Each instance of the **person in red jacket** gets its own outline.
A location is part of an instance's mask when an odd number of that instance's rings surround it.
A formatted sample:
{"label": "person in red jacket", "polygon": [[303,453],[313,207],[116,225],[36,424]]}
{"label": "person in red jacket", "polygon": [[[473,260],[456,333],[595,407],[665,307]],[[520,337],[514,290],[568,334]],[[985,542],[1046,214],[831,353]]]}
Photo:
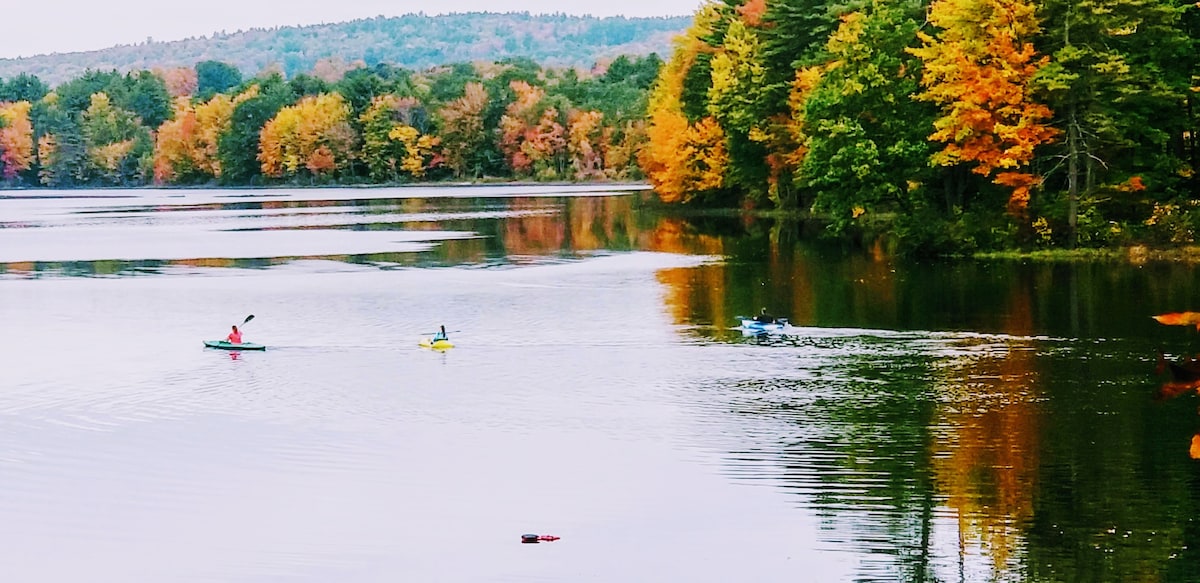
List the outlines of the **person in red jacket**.
{"label": "person in red jacket", "polygon": [[242,344],[242,335],[237,326],[233,325],[231,333],[227,337],[227,341],[234,344]]}

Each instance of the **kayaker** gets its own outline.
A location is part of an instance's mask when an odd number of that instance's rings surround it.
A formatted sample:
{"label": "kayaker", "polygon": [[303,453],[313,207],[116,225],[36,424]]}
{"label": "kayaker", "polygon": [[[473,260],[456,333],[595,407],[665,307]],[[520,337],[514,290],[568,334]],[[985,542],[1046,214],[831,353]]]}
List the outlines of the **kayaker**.
{"label": "kayaker", "polygon": [[242,335],[237,326],[233,324],[231,333],[228,335],[226,340],[230,343],[237,344],[242,344]]}
{"label": "kayaker", "polygon": [[776,319],[775,317],[767,313],[767,309],[763,307],[759,315],[753,319],[757,322],[766,324],[775,323]]}
{"label": "kayaker", "polygon": [[433,337],[432,342],[442,341],[447,341],[448,339],[444,324],[440,326],[440,331],[436,333]]}

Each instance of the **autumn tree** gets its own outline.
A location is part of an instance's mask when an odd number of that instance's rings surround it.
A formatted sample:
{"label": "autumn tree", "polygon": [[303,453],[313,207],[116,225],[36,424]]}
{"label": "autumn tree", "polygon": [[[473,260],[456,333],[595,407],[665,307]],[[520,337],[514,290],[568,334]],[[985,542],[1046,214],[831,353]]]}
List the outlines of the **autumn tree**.
{"label": "autumn tree", "polygon": [[152,143],[149,130],[141,124],[137,115],[114,105],[104,92],[93,94],[90,107],[81,114],[81,126],[84,146],[87,157],[87,179],[114,185],[123,185],[143,179],[152,173]]}
{"label": "autumn tree", "polygon": [[1047,124],[1052,113],[1048,107],[1034,100],[1032,80],[1049,59],[1038,55],[1031,40],[1040,30],[1034,5],[1024,0],[935,0],[930,8],[929,22],[940,29],[935,36],[922,32],[918,33],[925,46],[909,50],[924,62],[922,82],[925,89],[919,97],[941,106],[941,116],[935,122],[931,140],[947,145],[932,157],[937,165],[973,164],[972,171],[1010,189],[1007,210],[1024,227],[1032,189],[1040,179],[1028,169],[1036,148],[1053,140],[1058,132]]}
{"label": "autumn tree", "polygon": [[465,86],[463,96],[452,100],[438,111],[441,128],[440,135],[446,164],[457,177],[479,177],[486,167],[486,151],[487,133],[484,122],[484,114],[489,101],[489,94],[481,83],[472,82]]}
{"label": "autumn tree", "polygon": [[29,169],[33,161],[33,130],[29,115],[31,103],[27,101],[0,102],[0,179],[7,181],[14,181],[19,174]]}
{"label": "autumn tree", "polygon": [[174,67],[163,70],[155,71],[163,80],[168,93],[172,97],[190,96],[196,93],[198,86],[198,78],[194,68],[182,67]]}
{"label": "autumn tree", "polygon": [[647,135],[647,123],[643,120],[635,120],[626,122],[618,126],[608,126],[602,129],[603,135],[602,139],[604,160],[605,178],[619,180],[643,180],[645,176],[640,167],[637,158],[639,153],[648,140]]}
{"label": "autumn tree", "polygon": [[163,123],[156,134],[155,144],[154,177],[157,182],[196,182],[221,178],[222,172],[219,154],[219,139],[231,128],[233,111],[236,105],[257,95],[257,86],[252,86],[249,90],[232,99],[224,94],[218,94],[208,101],[194,106],[185,98],[178,98],[174,118]]}
{"label": "autumn tree", "polygon": [[193,154],[196,129],[196,118],[194,109],[187,98],[181,97],[176,99],[176,109],[172,120],[163,123],[155,134],[154,168],[153,173],[155,181],[159,183],[170,183],[195,180],[199,173],[194,165]]}
{"label": "autumn tree", "polygon": [[[721,16],[714,4],[707,4],[697,13],[694,24],[687,34],[676,40],[676,48],[671,58],[663,68],[650,96],[648,110],[647,143],[639,155],[639,163],[663,202],[689,202],[723,189],[729,157],[723,129],[715,119],[705,116],[692,123],[685,108],[685,95],[689,76],[695,69],[698,56],[708,50],[709,45],[703,40],[711,34],[713,25]],[[711,68],[706,68],[710,75],[706,86],[711,83]]]}
{"label": "autumn tree", "polygon": [[261,163],[258,158],[262,127],[283,108],[294,103],[294,97],[285,83],[277,76],[254,82],[254,94],[235,105],[231,114],[230,127],[218,137],[218,159],[221,169],[221,182],[228,184],[244,184],[256,182],[261,175]]}
{"label": "autumn tree", "polygon": [[522,81],[513,81],[511,87],[516,98],[506,109],[499,123],[498,145],[511,169],[519,175],[536,175],[542,178],[556,178],[561,176],[565,165],[566,141],[565,128],[561,118],[562,103],[557,107],[546,99],[545,90]]}
{"label": "autumn tree", "polygon": [[605,177],[604,167],[607,136],[602,125],[603,116],[600,112],[573,110],[568,117],[568,138],[567,147],[571,157],[571,164],[573,171],[573,178],[577,180],[585,180],[590,178]]}
{"label": "autumn tree", "polygon": [[305,97],[295,105],[285,107],[263,126],[261,133],[259,158],[263,175],[275,178],[292,178],[307,176],[322,178],[346,171],[355,157],[358,137],[349,123],[350,107],[337,93]]}
{"label": "autumn tree", "polygon": [[832,60],[809,73],[820,77],[799,102],[798,120],[804,128],[805,153],[798,173],[805,185],[817,192],[813,207],[831,220],[831,226],[840,230],[865,213],[898,211],[908,216],[920,202],[917,191],[929,177],[927,162],[933,148],[925,137],[936,113],[931,106],[908,98],[919,90],[919,63],[903,49],[916,39],[916,31],[924,17],[921,3],[875,0],[862,10],[844,15],[841,24],[829,40],[826,51]]}
{"label": "autumn tree", "polygon": [[[731,162],[728,166],[727,185],[737,189],[749,199],[760,199],[768,195],[766,188],[770,182],[765,162],[768,152],[765,145],[773,141],[768,133],[770,121],[759,114],[767,109],[760,101],[766,95],[758,89],[764,86],[766,79],[763,51],[764,47],[757,31],[746,19],[756,25],[760,24],[762,7],[755,3],[742,5],[741,18],[732,18],[727,26],[721,46],[715,50],[710,62],[711,80],[707,94],[707,113],[719,123],[726,136]],[[776,203],[784,201],[776,196]]]}
{"label": "autumn tree", "polygon": [[416,179],[421,179],[425,177],[427,171],[434,165],[437,158],[437,148],[440,142],[436,136],[421,133],[415,127],[403,124],[398,124],[388,134],[388,138],[402,147],[403,154],[399,161],[399,169]]}
{"label": "autumn tree", "polygon": [[419,178],[423,177],[434,157],[434,148],[438,142],[434,136],[422,133],[418,126],[424,127],[426,116],[424,108],[417,99],[389,94],[376,97],[361,117],[363,142],[361,158],[366,165],[370,179],[377,181],[398,181],[408,177]]}

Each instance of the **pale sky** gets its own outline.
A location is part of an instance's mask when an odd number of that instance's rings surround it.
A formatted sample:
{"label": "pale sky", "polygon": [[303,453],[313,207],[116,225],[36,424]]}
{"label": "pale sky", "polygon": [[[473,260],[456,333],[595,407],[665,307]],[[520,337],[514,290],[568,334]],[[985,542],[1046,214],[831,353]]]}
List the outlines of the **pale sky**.
{"label": "pale sky", "polygon": [[549,0],[436,0],[430,3],[411,0],[177,0],[7,0],[0,14],[0,59],[40,54],[96,50],[119,44],[141,43],[151,36],[155,41],[168,41],[255,28],[340,22],[378,16],[399,16],[423,11],[429,15],[456,12],[511,12],[588,14],[599,17],[621,15],[633,17],[692,15],[704,0],[605,0],[571,3]]}

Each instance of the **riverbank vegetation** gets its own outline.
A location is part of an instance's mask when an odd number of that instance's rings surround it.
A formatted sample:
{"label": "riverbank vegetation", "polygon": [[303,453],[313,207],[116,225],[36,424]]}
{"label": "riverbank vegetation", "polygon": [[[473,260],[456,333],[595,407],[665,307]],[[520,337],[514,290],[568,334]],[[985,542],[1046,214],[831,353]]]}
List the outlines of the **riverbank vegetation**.
{"label": "riverbank vegetation", "polygon": [[648,144],[641,154],[642,167],[664,200],[703,206],[792,209],[828,219],[831,232],[886,239],[905,253],[938,254],[1010,249],[1189,245],[1200,228],[1200,148],[1198,132],[1200,5],[1152,0],[1114,0],[1100,3],[1069,0],[866,0],[842,4],[813,0],[718,0],[703,5],[664,68],[650,98]]}
{"label": "riverbank vegetation", "polygon": [[160,185],[387,184],[435,180],[635,180],[641,178],[635,155],[644,138],[645,99],[662,63],[655,53],[642,57],[619,57],[586,71],[546,68],[526,58],[493,63],[448,65],[418,72],[383,64],[318,70],[286,79],[277,72],[243,80],[240,69],[226,63],[205,60],[192,68],[137,72],[91,71],[51,89],[35,76],[22,74],[0,83],[0,181],[11,186],[79,187]]}

